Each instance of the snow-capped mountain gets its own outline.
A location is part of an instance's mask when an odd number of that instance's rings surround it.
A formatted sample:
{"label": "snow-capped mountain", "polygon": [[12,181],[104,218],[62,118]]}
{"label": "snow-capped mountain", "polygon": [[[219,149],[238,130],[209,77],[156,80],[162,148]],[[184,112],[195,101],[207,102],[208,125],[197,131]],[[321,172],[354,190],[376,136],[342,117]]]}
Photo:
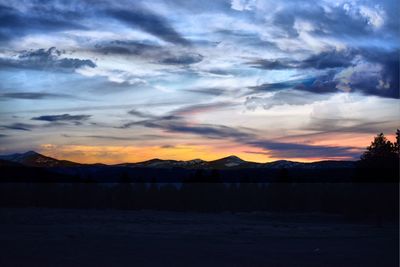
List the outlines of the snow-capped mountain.
{"label": "snow-capped mountain", "polygon": [[206,165],[207,162],[200,159],[196,159],[185,161],[170,160],[154,159],[136,163],[127,163],[119,164],[116,166],[133,167],[154,168],[200,168],[205,165]]}
{"label": "snow-capped mountain", "polygon": [[233,168],[237,168],[250,167],[254,163],[245,161],[236,156],[231,155],[231,156],[208,162],[207,167],[209,168],[216,169]]}
{"label": "snow-capped mountain", "polygon": [[264,167],[275,169],[280,169],[287,168],[285,169],[291,168],[295,168],[304,167],[306,163],[297,162],[284,160],[279,160],[277,161],[271,162],[263,164],[263,168]]}
{"label": "snow-capped mountain", "polygon": [[0,159],[12,162],[21,164],[26,166],[39,167],[51,167],[72,166],[78,166],[82,164],[64,160],[59,160],[49,157],[45,156],[34,151],[29,151],[24,153],[19,153],[8,155],[0,156]]}
{"label": "snow-capped mountain", "polygon": [[[349,161],[323,161],[307,163],[298,162],[283,160],[265,163],[248,162],[234,155],[211,161],[205,161],[200,159],[196,159],[185,161],[171,160],[153,159],[136,163],[126,163],[109,166],[137,168],[150,168],[167,169],[171,168],[194,169],[252,169],[256,168],[275,169],[318,169],[341,168],[351,168],[355,167],[355,162]],[[0,156],[0,160],[17,163],[27,166],[42,167],[61,167],[82,166],[103,167],[107,167],[107,165],[101,164],[81,164],[69,161],[57,159],[45,156],[33,151],[29,151],[27,152]]]}

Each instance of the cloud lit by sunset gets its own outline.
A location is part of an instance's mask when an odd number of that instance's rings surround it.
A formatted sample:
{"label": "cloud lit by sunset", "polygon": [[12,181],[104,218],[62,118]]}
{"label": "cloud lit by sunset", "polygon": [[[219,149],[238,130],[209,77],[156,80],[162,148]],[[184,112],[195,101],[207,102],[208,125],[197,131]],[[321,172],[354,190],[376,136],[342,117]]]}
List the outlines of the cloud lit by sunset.
{"label": "cloud lit by sunset", "polygon": [[45,2],[29,0],[25,1],[1,1],[0,8],[2,23],[0,27],[0,154],[4,154],[34,150],[49,156],[85,163],[111,163],[136,162],[154,158],[184,160],[198,158],[209,160],[235,155],[247,161],[264,162],[282,159],[304,161],[357,159],[375,134],[383,132],[391,138],[400,125],[399,86],[399,53],[398,15],[395,1],[269,1],[228,0],[184,1],[104,1],[94,6],[90,1]]}

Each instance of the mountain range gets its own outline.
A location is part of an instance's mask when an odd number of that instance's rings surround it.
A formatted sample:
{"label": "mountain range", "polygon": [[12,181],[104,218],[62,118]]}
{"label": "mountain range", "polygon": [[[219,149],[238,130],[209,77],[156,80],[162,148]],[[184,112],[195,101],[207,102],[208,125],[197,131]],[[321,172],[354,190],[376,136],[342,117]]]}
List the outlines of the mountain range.
{"label": "mountain range", "polygon": [[141,162],[133,163],[125,163],[112,165],[108,165],[99,163],[93,164],[83,164],[65,160],[60,160],[40,154],[34,151],[29,151],[24,153],[19,153],[7,155],[0,155],[0,166],[20,164],[20,165],[32,167],[43,167],[47,168],[60,167],[68,167],[101,166],[139,168],[164,169],[178,168],[187,169],[243,169],[265,168],[269,169],[322,169],[353,168],[357,162],[353,161],[320,161],[307,163],[283,160],[265,163],[250,162],[243,160],[236,156],[230,156],[211,161],[206,161],[199,159],[195,159],[186,161],[172,160],[153,159]]}

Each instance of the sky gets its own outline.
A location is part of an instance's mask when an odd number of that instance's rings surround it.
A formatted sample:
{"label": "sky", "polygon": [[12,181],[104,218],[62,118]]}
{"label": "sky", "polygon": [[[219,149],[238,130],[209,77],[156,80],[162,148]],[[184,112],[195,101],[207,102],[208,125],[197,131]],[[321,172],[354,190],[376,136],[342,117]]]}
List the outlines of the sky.
{"label": "sky", "polygon": [[356,160],[377,133],[384,132],[390,139],[400,124],[399,79],[400,14],[399,1],[379,1],[223,0],[156,0],[42,1],[27,0],[15,1],[0,0],[0,155],[34,150],[49,156],[86,163],[100,162],[107,163],[136,162],[153,158],[187,160],[198,158],[209,160],[235,155],[249,161],[266,162],[281,159],[304,161],[329,160]]}

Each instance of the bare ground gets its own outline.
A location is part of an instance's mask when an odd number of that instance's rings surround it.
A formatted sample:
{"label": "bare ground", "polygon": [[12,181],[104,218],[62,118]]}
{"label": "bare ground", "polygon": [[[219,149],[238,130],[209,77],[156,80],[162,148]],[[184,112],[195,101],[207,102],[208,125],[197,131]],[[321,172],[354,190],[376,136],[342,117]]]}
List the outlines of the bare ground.
{"label": "bare ground", "polygon": [[25,208],[27,209],[0,209],[0,266],[190,266],[330,266],[334,267],[349,266],[372,267],[398,266],[399,234],[397,225],[385,224],[379,228],[373,225],[348,223],[335,216],[309,215],[281,215],[262,213],[211,214],[144,211],[86,210],[51,209]]}

